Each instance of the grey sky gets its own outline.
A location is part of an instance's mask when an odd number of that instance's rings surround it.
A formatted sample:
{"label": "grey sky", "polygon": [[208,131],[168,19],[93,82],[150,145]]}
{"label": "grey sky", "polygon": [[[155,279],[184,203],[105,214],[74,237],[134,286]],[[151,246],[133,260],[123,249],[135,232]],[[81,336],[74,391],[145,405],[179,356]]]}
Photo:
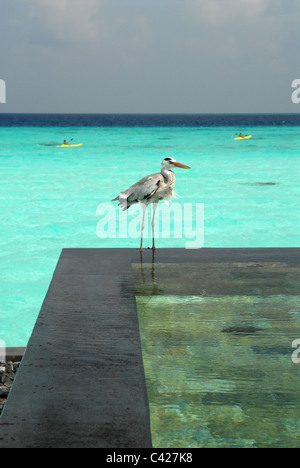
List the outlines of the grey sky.
{"label": "grey sky", "polygon": [[299,58],[300,40],[300,0],[0,0],[0,79],[5,79],[7,90],[7,104],[1,104],[0,112],[130,112],[187,113],[216,112],[300,112],[300,105],[291,103],[292,81],[300,76]]}

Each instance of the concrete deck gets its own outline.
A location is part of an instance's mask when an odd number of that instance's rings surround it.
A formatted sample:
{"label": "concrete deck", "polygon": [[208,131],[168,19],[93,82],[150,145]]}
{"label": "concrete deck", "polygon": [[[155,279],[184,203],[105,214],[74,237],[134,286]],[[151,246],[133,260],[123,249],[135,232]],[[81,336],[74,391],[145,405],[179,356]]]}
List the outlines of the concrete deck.
{"label": "concrete deck", "polygon": [[151,447],[150,423],[133,282],[128,257],[110,251],[80,250],[66,251],[62,253],[50,286],[0,422],[0,448],[43,447],[83,447],[88,448]]}
{"label": "concrete deck", "polygon": [[138,251],[130,249],[65,249],[62,253],[16,379],[0,421],[0,448],[21,448],[25,447],[42,448],[54,447],[115,448],[151,448],[151,440],[149,414],[132,272],[132,263],[199,263],[210,263],[247,262],[300,263],[300,249],[203,249],[199,250],[163,249],[156,251],[154,259],[151,251],[145,251],[142,256]]}

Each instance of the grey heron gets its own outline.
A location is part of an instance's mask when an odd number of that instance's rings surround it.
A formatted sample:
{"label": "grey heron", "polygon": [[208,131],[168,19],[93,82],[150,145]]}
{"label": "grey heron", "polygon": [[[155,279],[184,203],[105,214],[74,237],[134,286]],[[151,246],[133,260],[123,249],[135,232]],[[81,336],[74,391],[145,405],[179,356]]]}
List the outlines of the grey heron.
{"label": "grey heron", "polygon": [[153,243],[152,250],[155,250],[154,232],[154,224],[155,214],[159,201],[164,200],[169,200],[174,196],[173,191],[175,183],[175,173],[171,170],[176,167],[186,169],[190,169],[190,167],[176,161],[175,159],[168,157],[163,160],[161,166],[161,172],[146,176],[126,190],[122,192],[115,198],[111,201],[119,201],[119,206],[125,211],[135,204],[140,203],[143,209],[143,216],[141,230],[141,237],[140,252],[142,250],[145,215],[146,211],[148,205],[153,203],[152,234]]}

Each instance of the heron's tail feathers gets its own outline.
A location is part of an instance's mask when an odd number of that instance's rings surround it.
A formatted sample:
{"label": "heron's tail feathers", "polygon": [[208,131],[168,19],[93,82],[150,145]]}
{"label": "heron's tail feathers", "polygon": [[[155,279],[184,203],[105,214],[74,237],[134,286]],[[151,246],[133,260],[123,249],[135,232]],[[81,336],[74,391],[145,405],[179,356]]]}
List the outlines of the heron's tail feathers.
{"label": "heron's tail feathers", "polygon": [[123,209],[121,210],[125,211],[133,204],[129,202],[128,203],[128,199],[120,196],[120,195],[118,196],[111,201],[119,201],[119,206]]}

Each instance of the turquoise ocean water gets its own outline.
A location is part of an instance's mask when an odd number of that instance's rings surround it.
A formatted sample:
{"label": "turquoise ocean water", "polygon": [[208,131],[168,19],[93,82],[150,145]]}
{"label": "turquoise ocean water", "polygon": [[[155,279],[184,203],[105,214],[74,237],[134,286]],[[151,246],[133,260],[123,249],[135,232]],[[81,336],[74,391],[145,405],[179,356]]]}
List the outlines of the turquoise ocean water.
{"label": "turquoise ocean water", "polygon": [[[204,247],[298,247],[300,230],[299,209],[300,190],[299,179],[300,129],[298,125],[267,124],[238,126],[231,124],[214,125],[213,117],[209,125],[155,125],[105,126],[72,125],[56,126],[43,122],[43,126],[10,125],[0,127],[0,166],[1,174],[0,197],[0,258],[0,338],[9,346],[26,346],[62,249],[74,247],[89,248],[138,247],[139,239],[99,238],[96,233],[99,216],[96,211],[99,204],[107,203],[119,193],[144,176],[159,171],[162,158],[171,157],[192,167],[191,171],[176,171],[176,192],[180,197],[176,203],[203,203],[205,216],[204,227]],[[186,239],[173,239],[157,239],[157,247],[185,247]],[[80,148],[58,148],[53,144],[62,142],[65,138],[75,143],[84,143]],[[246,141],[234,141],[235,136],[241,131],[254,136]]]}

